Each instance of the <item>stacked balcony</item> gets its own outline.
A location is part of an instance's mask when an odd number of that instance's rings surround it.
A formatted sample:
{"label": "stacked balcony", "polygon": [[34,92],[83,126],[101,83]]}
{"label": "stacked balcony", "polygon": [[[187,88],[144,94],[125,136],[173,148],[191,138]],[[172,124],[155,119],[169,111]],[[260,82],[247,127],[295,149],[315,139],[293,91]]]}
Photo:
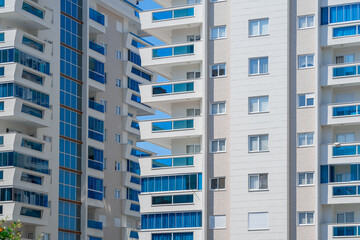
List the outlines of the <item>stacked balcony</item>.
{"label": "stacked balcony", "polygon": [[89,20],[90,18],[89,24],[89,28],[90,34],[98,34],[105,33],[106,31],[105,20],[106,22],[106,16],[95,9],[91,8],[89,8]]}

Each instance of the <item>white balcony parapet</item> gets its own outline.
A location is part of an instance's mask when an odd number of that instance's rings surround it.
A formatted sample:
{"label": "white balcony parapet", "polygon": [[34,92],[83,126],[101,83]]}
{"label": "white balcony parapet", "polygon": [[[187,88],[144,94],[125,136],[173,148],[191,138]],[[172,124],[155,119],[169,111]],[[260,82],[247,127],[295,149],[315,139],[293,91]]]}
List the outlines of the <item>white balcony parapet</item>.
{"label": "white balcony parapet", "polygon": [[360,102],[351,102],[349,103],[337,103],[326,105],[321,106],[321,113],[322,119],[321,124],[324,125],[330,125],[351,124],[357,124],[360,120]]}
{"label": "white balcony parapet", "polygon": [[346,84],[353,85],[357,85],[359,84],[360,76],[360,62],[355,62],[353,63],[336,64],[332,64],[325,66],[324,65],[321,69],[321,85],[324,86],[342,85]]}
{"label": "white balcony parapet", "polygon": [[326,25],[321,26],[320,29],[320,37],[321,35],[320,43],[322,47],[330,46],[343,45],[353,46],[354,45],[358,45],[360,41],[360,37],[358,29],[359,29],[360,23],[360,22],[355,22],[351,21],[353,22],[347,22],[337,23]]}
{"label": "white balcony parapet", "polygon": [[360,155],[360,142],[353,142],[349,143],[337,143],[325,144],[321,145],[321,163],[322,165],[333,164],[357,164],[358,162],[358,158]]}
{"label": "white balcony parapet", "polygon": [[336,223],[322,224],[321,227],[321,235],[324,239],[335,240],[359,239],[360,235],[360,223],[356,222],[352,223]]}
{"label": "white balcony parapet", "polygon": [[155,114],[155,109],[153,109],[149,106],[143,103],[142,102],[140,95],[140,94],[130,89],[124,89],[124,102],[135,108],[136,111],[138,116],[151,115]]}
{"label": "white balcony parapet", "polygon": [[350,204],[359,203],[360,199],[360,183],[359,181],[357,182],[336,182],[325,184],[321,184],[320,187],[321,200],[321,204]]}

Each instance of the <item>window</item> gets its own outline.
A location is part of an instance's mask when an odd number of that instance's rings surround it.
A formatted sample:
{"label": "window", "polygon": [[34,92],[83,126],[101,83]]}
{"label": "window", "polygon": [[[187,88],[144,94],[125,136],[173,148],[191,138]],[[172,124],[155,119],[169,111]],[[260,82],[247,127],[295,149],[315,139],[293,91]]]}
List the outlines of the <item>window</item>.
{"label": "window", "polygon": [[186,154],[190,154],[199,153],[201,152],[201,148],[200,145],[186,145]]}
{"label": "window", "polygon": [[209,228],[212,229],[222,229],[226,228],[226,217],[225,215],[222,215],[218,216],[209,216]]}
{"label": "window", "polygon": [[4,171],[0,171],[0,180],[3,180],[4,178]]}
{"label": "window", "polygon": [[117,115],[121,115],[121,107],[120,106],[116,106],[116,113]]}
{"label": "window", "polygon": [[211,178],[210,181],[210,189],[212,190],[216,190],[225,189],[225,177],[221,177],[217,178]]}
{"label": "window", "polygon": [[224,102],[219,102],[211,104],[211,113],[212,115],[225,114],[226,112],[226,103]]}
{"label": "window", "polygon": [[194,108],[189,109],[185,110],[187,111],[187,117],[194,116],[200,116],[201,114],[201,113],[200,109]]}
{"label": "window", "polygon": [[0,67],[0,77],[3,77],[5,73],[5,67]]}
{"label": "window", "polygon": [[41,240],[50,240],[51,238],[50,237],[50,233],[43,233],[41,234],[42,236]]}
{"label": "window", "polygon": [[121,218],[114,218],[114,226],[120,228],[121,226]]}
{"label": "window", "polygon": [[121,79],[120,78],[116,78],[116,86],[121,88]]}
{"label": "window", "polygon": [[268,57],[263,57],[259,58],[255,58],[249,59],[249,74],[252,75],[267,74],[268,72]]}
{"label": "window", "polygon": [[269,34],[269,19],[259,19],[255,20],[250,20],[249,23],[249,36],[258,36],[265,35]]}
{"label": "window", "polygon": [[311,28],[314,27],[314,15],[311,15],[307,16],[299,16],[298,19],[298,28],[301,29]]}
{"label": "window", "polygon": [[298,136],[298,145],[299,147],[306,146],[313,146],[314,144],[314,133],[299,133]]}
{"label": "window", "polygon": [[115,134],[115,138],[117,143],[121,143],[121,135],[119,134]]}
{"label": "window", "polygon": [[304,55],[298,56],[298,67],[299,69],[306,68],[314,67],[314,54],[310,54],[308,55]]}
{"label": "window", "polygon": [[4,111],[5,106],[4,102],[0,102],[0,111]]}
{"label": "window", "polygon": [[351,63],[355,62],[355,55],[353,54],[347,54],[349,55],[337,56],[336,57],[336,64]]}
{"label": "window", "polygon": [[211,153],[225,152],[226,150],[226,148],[225,139],[220,139],[222,140],[212,140],[211,143]]}
{"label": "window", "polygon": [[254,136],[249,136],[249,152],[257,152],[268,151],[268,135],[258,135]]}
{"label": "window", "polygon": [[130,145],[133,145],[133,140],[128,139],[128,142],[126,142]]}
{"label": "window", "polygon": [[[187,228],[195,228],[202,227],[202,211],[198,212],[176,212],[149,214],[141,214],[141,228],[145,230],[146,229],[171,229],[178,228],[176,229]],[[182,235],[183,233],[179,233],[181,235],[176,235],[177,233],[173,233],[174,239],[189,239],[188,235]],[[169,236],[165,237],[162,237],[163,233],[161,233],[159,238],[152,238],[155,239],[169,239]],[[174,223],[176,219],[176,224]],[[171,238],[171,233],[170,236]]]}
{"label": "window", "polygon": [[0,136],[0,146],[4,145],[4,136]]}
{"label": "window", "polygon": [[312,94],[299,94],[298,97],[298,107],[309,107],[314,106],[314,96],[316,95]]}
{"label": "window", "polygon": [[299,186],[312,185],[314,184],[314,173],[312,172],[301,172],[303,173],[298,173],[298,184]]}
{"label": "window", "polygon": [[115,170],[117,171],[121,171],[121,162],[120,161],[116,161],[115,164]]}
{"label": "window", "polygon": [[353,133],[340,133],[336,135],[336,142],[339,143],[345,143],[354,142],[355,140],[354,141],[355,134]]}
{"label": "window", "polygon": [[120,199],[121,197],[121,191],[119,189],[115,189],[115,199]]}
{"label": "window", "polygon": [[119,61],[120,60],[122,59],[122,52],[120,50],[116,50],[116,57]]}
{"label": "window", "polygon": [[211,28],[211,38],[212,40],[226,38],[226,26],[218,26],[220,27],[215,27]]}
{"label": "window", "polygon": [[269,98],[268,96],[264,96],[262,97],[250,97],[249,100],[249,113],[255,113],[268,112],[268,102]]}
{"label": "window", "polygon": [[299,212],[298,215],[298,224],[301,225],[313,225],[314,223],[314,212]]}
{"label": "window", "polygon": [[342,213],[337,213],[337,223],[354,223],[354,212],[340,212]]}
{"label": "window", "polygon": [[248,213],[248,230],[268,230],[269,228],[269,216],[268,212],[254,212],[252,213]]}
{"label": "window", "polygon": [[106,113],[107,105],[107,101],[103,99],[100,99],[100,104],[104,106],[104,110]]}
{"label": "window", "polygon": [[249,190],[264,190],[268,189],[268,174],[250,174],[249,177]]}
{"label": "window", "polygon": [[195,71],[193,72],[187,72],[187,79],[197,79],[201,77],[201,72],[199,71]]}
{"label": "window", "polygon": [[226,76],[226,64],[224,63],[222,64],[216,64],[211,66],[211,77],[217,77]]}
{"label": "window", "polygon": [[201,41],[199,40],[201,40],[201,36],[199,35],[188,35],[187,38],[187,42]]}

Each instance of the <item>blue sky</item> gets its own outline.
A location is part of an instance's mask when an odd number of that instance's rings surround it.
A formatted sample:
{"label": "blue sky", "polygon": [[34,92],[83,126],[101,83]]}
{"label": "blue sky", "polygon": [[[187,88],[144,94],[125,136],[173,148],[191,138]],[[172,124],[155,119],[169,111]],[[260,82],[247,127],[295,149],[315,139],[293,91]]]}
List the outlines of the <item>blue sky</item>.
{"label": "blue sky", "polygon": [[[145,149],[155,152],[159,155],[168,155],[172,153],[168,150],[153,144],[144,142],[140,142],[136,144],[138,146]],[[161,8],[161,6],[151,0],[144,0],[140,2],[138,6],[144,10],[156,9]],[[166,114],[159,111],[158,112],[157,110],[155,115],[148,116],[138,117],[139,120],[145,120],[160,119],[169,118],[170,116]],[[164,44],[164,43],[157,39],[153,37],[148,37],[145,39],[156,45],[160,45]],[[159,77],[158,76],[158,81],[167,81],[165,78]]]}

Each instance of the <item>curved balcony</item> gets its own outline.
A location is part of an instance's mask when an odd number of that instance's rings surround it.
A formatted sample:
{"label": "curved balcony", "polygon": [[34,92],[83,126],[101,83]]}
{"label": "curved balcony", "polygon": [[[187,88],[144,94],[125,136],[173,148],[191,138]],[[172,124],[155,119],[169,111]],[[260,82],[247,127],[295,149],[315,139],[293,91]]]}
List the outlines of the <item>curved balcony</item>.
{"label": "curved balcony", "polygon": [[198,64],[202,62],[203,58],[202,50],[203,44],[201,40],[196,42],[185,43],[179,44],[174,44],[162,46],[158,46],[139,49],[142,60],[142,65],[147,68],[164,76],[169,79],[171,79],[172,69],[175,66],[180,66],[185,65]]}
{"label": "curved balcony", "polygon": [[124,158],[127,159],[131,160],[136,161],[140,158],[145,157],[149,157],[155,155],[155,153],[141,148],[139,147],[126,144],[123,144],[123,146]]}
{"label": "curved balcony", "polygon": [[33,1],[27,0],[5,0],[4,7],[1,7],[0,10],[1,18],[15,23],[23,26],[26,28],[37,30],[43,30],[51,28],[52,22],[53,12],[42,5]]}
{"label": "curved balcony", "polygon": [[50,208],[36,206],[19,202],[4,202],[2,203],[3,209],[3,218],[7,220],[8,221],[16,221],[20,220],[22,224],[38,225],[43,226],[47,226],[48,224],[49,217],[50,213]]}
{"label": "curved balcony", "polygon": [[343,84],[353,85],[357,85],[359,84],[360,76],[360,65],[359,61],[354,63],[334,64],[322,67],[321,81],[321,85],[324,86],[345,85]]}
{"label": "curved balcony", "polygon": [[[130,216],[136,217],[138,218],[140,217],[139,203],[126,199],[125,198],[122,202],[122,208],[123,214]],[[138,209],[139,211],[137,211]]]}
{"label": "curved balcony", "polygon": [[322,106],[321,108],[321,112],[322,112],[321,116],[323,116],[322,121],[321,120],[322,125],[331,125],[358,124],[360,120],[360,103],[351,102],[353,103],[331,104],[326,106]]}
{"label": "curved balcony", "polygon": [[124,89],[124,102],[135,108],[136,111],[138,116],[150,115],[154,115],[156,111],[149,106],[143,103],[142,102],[140,95],[140,94],[130,89]]}
{"label": "curved balcony", "polygon": [[169,149],[171,148],[171,139],[178,139],[192,137],[200,137],[202,134],[202,117],[188,117],[186,118],[173,118],[169,119],[159,120],[144,121],[140,122],[140,128],[141,136],[142,140],[148,141],[166,148]]}
{"label": "curved balcony", "polygon": [[140,85],[140,90],[143,102],[148,105],[166,113],[171,114],[171,107],[173,103],[182,102],[201,100],[202,96],[202,89],[201,84],[202,82],[200,78],[195,80],[191,80],[175,81]]}
{"label": "curved balcony", "polygon": [[129,172],[123,172],[122,175],[122,181],[124,185],[125,186],[136,190],[141,191],[140,178],[140,176]]}
{"label": "curved balcony", "polygon": [[138,121],[131,117],[125,115],[123,123],[124,125],[124,129],[129,132],[138,135],[140,135],[140,129]]}
{"label": "curved balcony", "polygon": [[353,22],[349,22],[337,23],[328,25],[324,25],[320,27],[320,43],[322,47],[331,46],[337,46],[341,45],[350,46],[358,46],[360,41],[359,29],[360,23],[358,20],[357,22],[351,21]]}
{"label": "curved balcony", "polygon": [[204,6],[201,4],[187,4],[189,5],[176,6],[160,9],[146,11],[140,12],[141,29],[167,43],[171,42],[172,31],[177,30],[198,27],[202,26],[203,16],[203,10]]}

